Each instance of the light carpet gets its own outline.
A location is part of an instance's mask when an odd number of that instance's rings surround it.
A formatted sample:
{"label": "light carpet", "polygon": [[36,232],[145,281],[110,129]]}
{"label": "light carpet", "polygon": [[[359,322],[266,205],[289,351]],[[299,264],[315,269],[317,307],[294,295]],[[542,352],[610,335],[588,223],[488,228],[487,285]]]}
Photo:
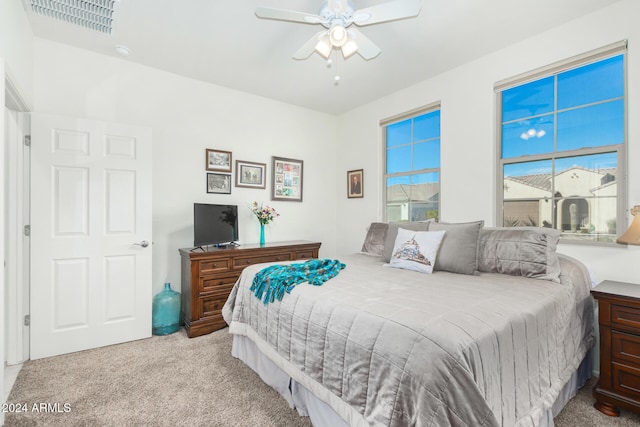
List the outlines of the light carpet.
{"label": "light carpet", "polygon": [[[5,413],[5,426],[258,426],[309,427],[312,423],[305,417],[299,417],[279,394],[264,384],[253,371],[231,356],[231,337],[226,328],[205,336],[189,339],[183,329],[173,334],[60,356],[26,362],[20,372],[8,399],[6,409],[14,409]],[[640,426],[640,417],[625,411],[620,418],[607,417],[594,409],[590,391],[592,384],[587,384],[556,419],[556,427],[608,426]]]}

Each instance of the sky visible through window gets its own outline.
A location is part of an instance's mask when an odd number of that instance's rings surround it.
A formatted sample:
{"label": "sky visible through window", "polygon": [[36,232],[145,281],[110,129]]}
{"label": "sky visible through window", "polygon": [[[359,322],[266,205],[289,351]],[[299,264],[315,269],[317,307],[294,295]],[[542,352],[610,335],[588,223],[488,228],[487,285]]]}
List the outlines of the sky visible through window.
{"label": "sky visible through window", "polygon": [[526,156],[553,153],[555,158],[555,174],[575,166],[591,169],[617,168],[617,159],[615,153],[595,156],[567,156],[571,151],[585,148],[610,146],[624,143],[624,80],[623,55],[619,55],[506,90],[502,94],[502,159],[523,161],[505,165],[504,176],[509,177],[546,173],[551,174],[551,161],[526,162]]}
{"label": "sky visible through window", "polygon": [[[386,130],[387,166],[387,174],[392,174],[438,168],[440,167],[440,110],[438,110],[387,126]],[[438,182],[439,178],[437,173],[416,174],[410,183],[408,177],[398,177],[394,183],[414,184],[419,183]]]}

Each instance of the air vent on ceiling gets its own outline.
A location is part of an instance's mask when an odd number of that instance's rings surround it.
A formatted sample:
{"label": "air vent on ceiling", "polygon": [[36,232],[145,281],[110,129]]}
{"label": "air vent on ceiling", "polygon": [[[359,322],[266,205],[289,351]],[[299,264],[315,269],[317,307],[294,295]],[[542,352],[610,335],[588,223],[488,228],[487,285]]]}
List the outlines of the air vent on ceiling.
{"label": "air vent on ceiling", "polygon": [[114,8],[115,3],[120,0],[29,0],[32,10],[37,13],[56,19],[82,26],[89,29],[109,34],[112,34],[112,28]]}

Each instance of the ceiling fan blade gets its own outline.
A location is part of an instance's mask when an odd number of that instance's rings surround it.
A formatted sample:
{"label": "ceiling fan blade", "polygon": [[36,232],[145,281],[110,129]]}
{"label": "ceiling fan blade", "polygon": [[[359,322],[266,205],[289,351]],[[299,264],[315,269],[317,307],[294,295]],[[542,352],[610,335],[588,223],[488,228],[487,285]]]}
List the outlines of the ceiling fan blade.
{"label": "ceiling fan blade", "polygon": [[353,13],[353,20],[355,24],[361,26],[407,18],[417,16],[421,9],[421,0],[396,0],[390,2],[358,10]]}
{"label": "ceiling fan blade", "polygon": [[352,28],[348,30],[349,35],[353,38],[356,43],[358,47],[357,53],[361,56],[366,60],[372,59],[376,57],[381,53],[381,49],[357,29]]}
{"label": "ceiling fan blade", "polygon": [[326,31],[321,31],[317,33],[302,46],[293,56],[294,59],[300,60],[307,59],[315,50],[316,46],[322,37],[326,35]]}
{"label": "ceiling fan blade", "polygon": [[317,24],[323,22],[323,19],[318,15],[301,12],[279,9],[263,7],[260,7],[256,9],[255,13],[257,17],[265,19],[270,19],[304,23],[311,24]]}

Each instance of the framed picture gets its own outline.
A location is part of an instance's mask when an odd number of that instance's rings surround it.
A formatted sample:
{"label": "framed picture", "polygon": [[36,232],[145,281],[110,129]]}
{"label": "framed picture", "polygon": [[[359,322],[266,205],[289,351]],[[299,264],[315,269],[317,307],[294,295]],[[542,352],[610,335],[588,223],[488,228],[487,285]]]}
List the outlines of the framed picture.
{"label": "framed picture", "polygon": [[348,198],[363,198],[363,168],[358,170],[347,171],[347,190]]}
{"label": "framed picture", "polygon": [[277,157],[272,157],[272,186],[271,199],[283,201],[302,201],[303,179],[303,161],[299,160]]}
{"label": "framed picture", "polygon": [[232,153],[228,151],[217,150],[211,149],[206,149],[206,171],[214,171],[231,172],[232,166]]}
{"label": "framed picture", "polygon": [[207,173],[207,193],[224,194],[231,194],[231,174],[211,173]]}
{"label": "framed picture", "polygon": [[263,189],[266,188],[266,164],[237,160],[236,161],[235,187],[259,188]]}

